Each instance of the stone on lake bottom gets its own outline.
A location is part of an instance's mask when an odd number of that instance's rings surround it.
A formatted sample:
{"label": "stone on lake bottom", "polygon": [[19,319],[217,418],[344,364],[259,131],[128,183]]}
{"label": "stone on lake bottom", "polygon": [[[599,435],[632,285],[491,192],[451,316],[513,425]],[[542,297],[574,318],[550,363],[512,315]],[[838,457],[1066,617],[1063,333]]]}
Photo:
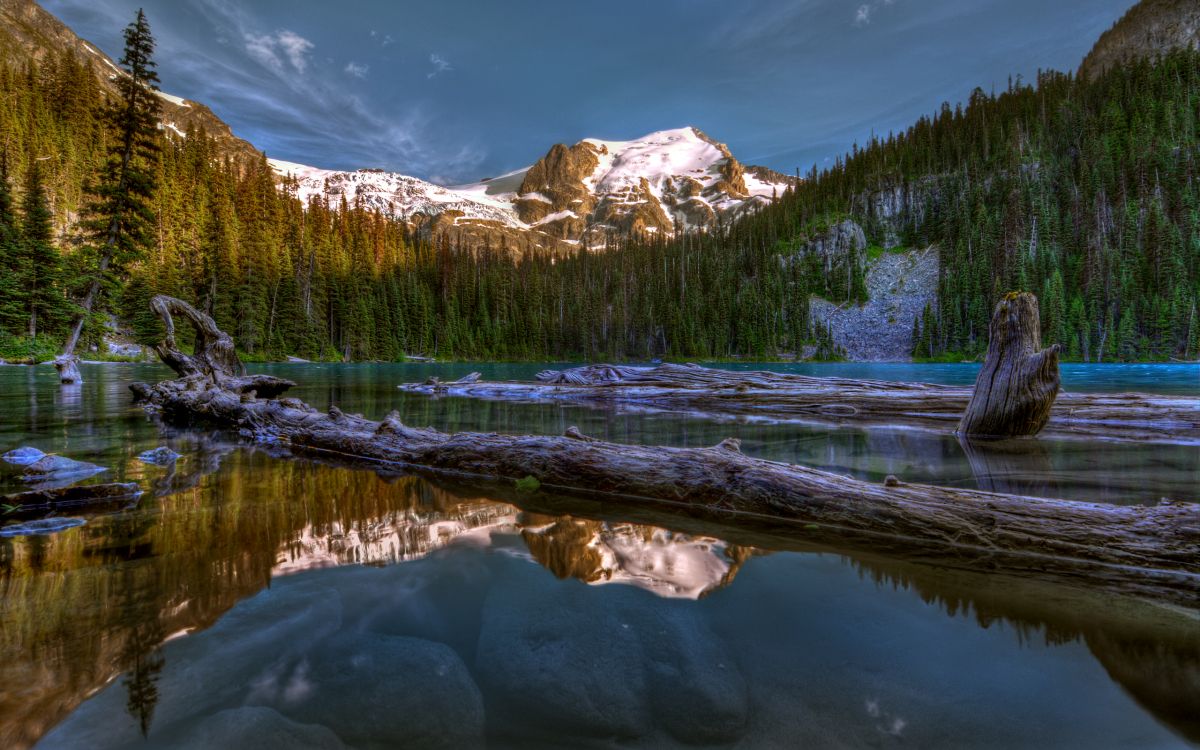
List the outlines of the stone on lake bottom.
{"label": "stone on lake bottom", "polygon": [[213,748],[253,748],[257,750],[342,750],[345,746],[335,733],[323,726],[299,723],[285,717],[273,709],[259,706],[248,706],[225,710],[205,718],[170,745],[177,750],[209,750]]}
{"label": "stone on lake bottom", "polygon": [[165,446],[160,447],[140,453],[137,458],[140,462],[161,466],[169,466],[179,459],[181,455]]}
{"label": "stone on lake bottom", "polygon": [[43,451],[32,447],[24,446],[10,451],[0,456],[1,459],[8,463],[22,466],[34,463],[46,455]]}

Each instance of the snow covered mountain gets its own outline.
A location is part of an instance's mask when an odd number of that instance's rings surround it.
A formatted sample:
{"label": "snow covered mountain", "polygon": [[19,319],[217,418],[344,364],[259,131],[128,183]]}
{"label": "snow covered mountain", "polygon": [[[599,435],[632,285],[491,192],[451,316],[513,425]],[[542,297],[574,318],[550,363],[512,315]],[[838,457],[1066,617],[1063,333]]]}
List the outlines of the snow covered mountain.
{"label": "snow covered mountain", "polygon": [[469,185],[445,187],[404,175],[377,170],[331,171],[273,159],[270,164],[285,182],[293,182],[297,194],[305,203],[315,198],[336,206],[340,201],[357,202],[407,222],[429,237],[445,233],[468,245],[520,251],[538,248],[566,252],[582,245],[591,249],[604,248],[613,235],[667,233],[704,228],[762,205],[787,188],[792,178],[760,167],[743,167],[724,145],[691,127],[657,132],[629,141],[584,140],[572,146],[557,144],[531,167]]}

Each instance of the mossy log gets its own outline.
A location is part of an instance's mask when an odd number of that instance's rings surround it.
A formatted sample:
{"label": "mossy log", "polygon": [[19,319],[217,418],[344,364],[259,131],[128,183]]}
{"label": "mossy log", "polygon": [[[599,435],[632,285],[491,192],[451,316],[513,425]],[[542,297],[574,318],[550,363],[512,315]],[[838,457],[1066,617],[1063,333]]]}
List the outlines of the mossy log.
{"label": "mossy log", "polygon": [[989,343],[984,362],[977,377],[970,401],[958,426],[958,432],[966,436],[1000,438],[1031,436],[1038,434],[1050,418],[1051,408],[1060,389],[1060,379],[1058,363],[1059,344],[1041,349],[1040,321],[1037,297],[1027,292],[1012,292],[996,304],[989,327]]}
{"label": "mossy log", "polygon": [[[621,408],[633,411],[667,411],[719,419],[850,425],[883,424],[916,427],[947,433],[954,432],[971,398],[972,388],[929,384],[810,376],[760,371],[735,371],[702,367],[692,364],[664,364],[653,367],[603,365],[544,371],[537,376],[537,382],[489,382],[474,378],[450,382],[401,384],[399,389],[414,393],[524,402],[558,400],[605,408]],[[1200,399],[1137,393],[1099,394],[1061,393],[1052,407],[1044,433],[1055,436],[1200,444]]]}
{"label": "mossy log", "polygon": [[205,422],[237,429],[252,438],[303,452],[369,461],[394,467],[416,467],[447,475],[509,481],[535,476],[544,488],[579,494],[602,494],[660,502],[687,516],[709,512],[777,519],[892,548],[925,549],[935,547],[956,552],[968,567],[1044,573],[1148,596],[1192,599],[1200,586],[1200,505],[1167,503],[1153,507],[1108,505],[1034,498],[897,482],[871,483],[805,467],[746,457],[732,439],[707,449],[615,444],[585,437],[572,427],[562,436],[523,436],[470,433],[451,434],[403,426],[394,413],[378,422],[332,408],[325,414],[293,398],[258,400],[212,384],[199,388],[193,379],[142,387],[147,406],[174,422]]}

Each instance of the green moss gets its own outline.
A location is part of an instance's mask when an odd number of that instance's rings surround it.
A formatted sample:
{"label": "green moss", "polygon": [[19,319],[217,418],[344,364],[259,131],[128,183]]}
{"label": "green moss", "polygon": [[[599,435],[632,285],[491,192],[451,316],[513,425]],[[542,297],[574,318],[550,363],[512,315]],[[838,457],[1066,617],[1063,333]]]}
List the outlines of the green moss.
{"label": "green moss", "polygon": [[535,477],[530,475],[515,481],[515,488],[520,492],[532,493],[538,491],[541,485],[540,481]]}

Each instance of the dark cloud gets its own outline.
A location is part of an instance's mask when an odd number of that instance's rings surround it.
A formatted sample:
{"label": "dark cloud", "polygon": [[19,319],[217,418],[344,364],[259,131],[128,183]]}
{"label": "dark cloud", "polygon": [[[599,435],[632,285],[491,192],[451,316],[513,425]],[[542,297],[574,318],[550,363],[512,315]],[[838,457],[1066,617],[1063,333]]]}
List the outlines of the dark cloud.
{"label": "dark cloud", "polygon": [[974,87],[1003,88],[1010,74],[1032,78],[1039,68],[1074,69],[1093,41],[1133,0],[807,0],[730,3],[723,0],[611,0],[605,3],[547,4],[538,0],[411,2],[379,0],[300,4],[283,0],[45,0],[49,9],[110,54],[119,55],[122,27],[144,6],[158,42],[157,57],[164,90],[209,104],[235,131],[274,157],[333,168],[375,166],[454,183],[499,173],[530,163],[554,143],[587,137],[626,138],[690,123],[727,142],[740,158],[790,172],[836,156],[875,134],[900,129],[946,100],[962,101]]}

